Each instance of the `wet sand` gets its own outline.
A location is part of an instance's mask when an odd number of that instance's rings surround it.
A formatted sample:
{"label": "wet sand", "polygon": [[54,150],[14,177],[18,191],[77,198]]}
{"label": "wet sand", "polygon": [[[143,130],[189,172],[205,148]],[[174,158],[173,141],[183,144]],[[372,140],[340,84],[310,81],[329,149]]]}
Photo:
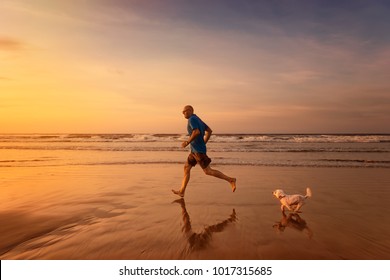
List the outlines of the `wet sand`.
{"label": "wet sand", "polygon": [[[182,178],[182,166],[175,164],[126,165],[6,168],[1,172],[0,221],[0,259],[146,259],[270,259],[275,260],[316,259],[390,259],[390,230],[388,201],[390,197],[390,173],[388,169],[358,168],[322,168],[231,166],[213,166],[229,175],[237,177],[237,190],[233,194],[228,183],[206,175],[197,167],[193,169],[191,180],[184,200],[172,194],[171,188],[178,189]],[[307,186],[311,187],[313,196],[302,209],[300,215],[281,215],[279,201],[271,195],[274,189],[281,187],[288,193],[304,193]]]}

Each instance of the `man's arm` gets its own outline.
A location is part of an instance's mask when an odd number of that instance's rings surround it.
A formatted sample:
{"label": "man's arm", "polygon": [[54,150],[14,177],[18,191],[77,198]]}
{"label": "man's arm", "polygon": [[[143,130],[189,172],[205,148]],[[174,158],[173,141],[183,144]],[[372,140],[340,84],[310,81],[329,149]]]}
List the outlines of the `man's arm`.
{"label": "man's arm", "polygon": [[192,132],[191,136],[190,137],[186,142],[185,140],[182,144],[183,149],[184,148],[190,144],[194,139],[200,135],[200,130],[198,129],[194,129]]}
{"label": "man's arm", "polygon": [[209,140],[212,134],[212,131],[210,127],[207,127],[205,132],[204,141],[206,143],[206,145]]}

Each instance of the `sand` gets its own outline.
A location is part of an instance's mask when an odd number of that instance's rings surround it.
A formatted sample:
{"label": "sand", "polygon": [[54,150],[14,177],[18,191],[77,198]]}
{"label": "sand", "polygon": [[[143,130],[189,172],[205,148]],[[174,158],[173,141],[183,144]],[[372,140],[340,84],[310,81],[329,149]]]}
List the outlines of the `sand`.
{"label": "sand", "polygon": [[[237,190],[233,194],[227,182],[207,176],[197,167],[193,169],[191,180],[183,200],[171,193],[171,188],[178,189],[182,179],[183,167],[177,164],[131,164],[117,165],[49,167],[3,168],[1,173],[0,222],[0,259],[57,259],[61,260],[96,259],[139,259],[143,260],[160,259],[203,259],[269,259],[273,260],[320,259],[390,259],[390,225],[389,221],[390,173],[388,169],[358,168],[322,168],[231,166],[213,166],[228,175],[237,177]],[[282,187],[287,193],[304,193],[307,186],[311,187],[313,196],[302,209],[300,215],[281,215],[279,201],[272,196],[273,189]]]}

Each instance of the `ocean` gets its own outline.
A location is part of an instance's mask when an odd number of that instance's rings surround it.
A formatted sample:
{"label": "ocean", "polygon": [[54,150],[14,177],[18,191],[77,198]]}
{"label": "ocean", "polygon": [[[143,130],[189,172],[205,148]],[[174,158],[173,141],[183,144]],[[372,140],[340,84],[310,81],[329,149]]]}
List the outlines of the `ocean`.
{"label": "ocean", "polygon": [[[345,167],[368,168],[390,168],[390,134],[217,134],[212,136],[208,144],[208,153],[215,165],[268,166],[297,167]],[[189,149],[181,149],[181,142],[189,137],[184,134],[0,134],[0,168],[16,167],[87,165],[118,165],[141,164],[182,164],[185,160]]]}

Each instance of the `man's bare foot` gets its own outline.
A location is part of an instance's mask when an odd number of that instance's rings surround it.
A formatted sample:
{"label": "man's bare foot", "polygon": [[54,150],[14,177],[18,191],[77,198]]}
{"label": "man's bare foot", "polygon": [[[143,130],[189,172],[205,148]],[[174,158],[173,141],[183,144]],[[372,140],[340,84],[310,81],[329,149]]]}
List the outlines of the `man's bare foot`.
{"label": "man's bare foot", "polygon": [[181,197],[184,197],[184,193],[182,193],[179,191],[173,190],[172,188],[172,192],[177,195]]}
{"label": "man's bare foot", "polygon": [[232,192],[235,192],[236,188],[236,178],[233,178],[230,182],[232,190]]}

